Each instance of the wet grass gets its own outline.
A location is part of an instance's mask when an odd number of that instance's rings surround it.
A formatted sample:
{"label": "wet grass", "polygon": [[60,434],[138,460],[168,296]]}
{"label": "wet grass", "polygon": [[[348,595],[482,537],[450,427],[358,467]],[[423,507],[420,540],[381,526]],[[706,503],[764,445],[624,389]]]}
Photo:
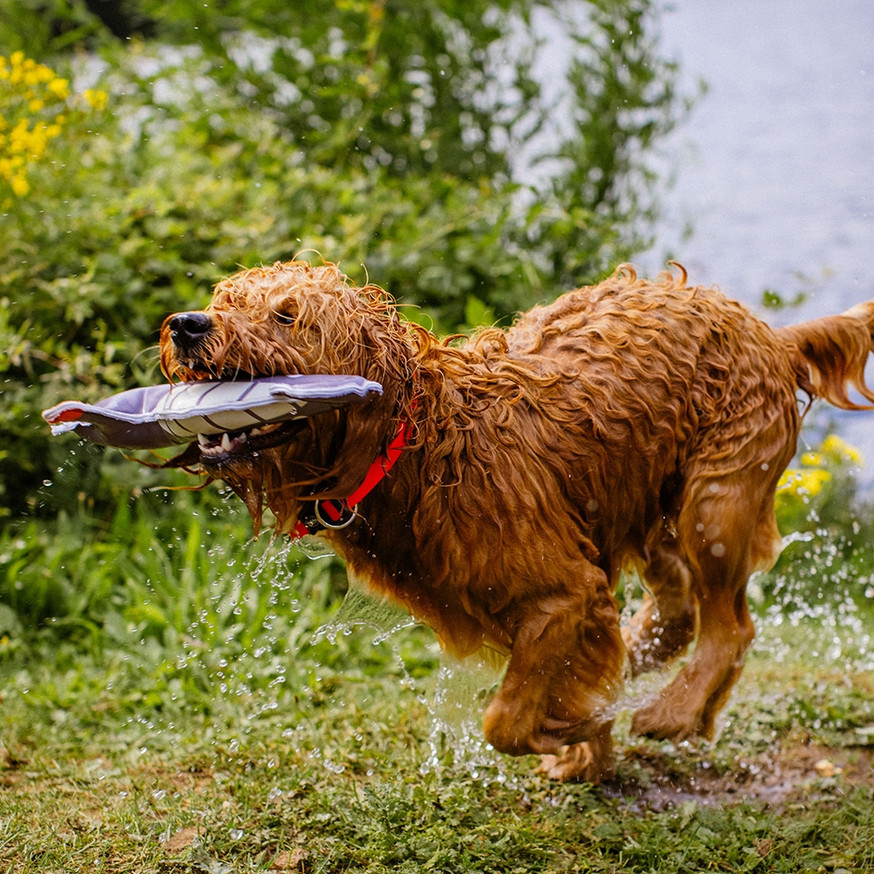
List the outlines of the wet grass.
{"label": "wet grass", "polygon": [[[864,872],[874,870],[874,618],[870,602],[871,568],[860,564],[856,545],[843,563],[828,549],[830,565],[813,588],[804,573],[823,543],[804,542],[803,574],[788,563],[761,584],[757,604],[761,633],[714,745],[680,747],[627,737],[627,714],[619,720],[620,760],[616,779],[601,787],[553,784],[534,773],[535,760],[498,757],[479,742],[478,718],[489,677],[443,666],[431,632],[413,626],[394,631],[398,615],[362,602],[340,608],[341,577],[331,561],[306,562],[277,544],[248,544],[244,526],[232,530],[206,513],[178,529],[149,515],[147,507],[108,521],[104,538],[57,537],[43,545],[57,586],[67,585],[67,614],[50,620],[43,600],[30,621],[24,599],[0,636],[0,872],[202,872],[275,871],[324,872],[687,872],[691,871]],[[20,559],[31,543],[11,536],[0,548],[0,559],[16,565],[19,580],[46,575]],[[74,598],[99,554],[94,598]],[[113,553],[114,537],[128,544]],[[646,694],[646,682],[629,695]]]}
{"label": "wet grass", "polygon": [[[874,685],[869,672],[847,673],[794,660],[777,665],[765,654],[752,657],[717,744],[697,749],[625,738],[617,779],[603,787],[553,784],[534,774],[532,759],[511,760],[458,743],[457,729],[433,710],[436,671],[412,681],[402,657],[385,644],[374,647],[371,632],[359,631],[332,643],[324,641],[298,658],[303,684],[267,687],[255,679],[261,660],[247,655],[235,663],[254,688],[216,689],[212,707],[190,707],[171,698],[151,707],[128,696],[141,664],[69,653],[37,651],[38,662],[4,677],[4,736],[0,756],[0,871],[222,872],[275,870],[388,872],[627,871],[874,871]],[[400,632],[419,669],[429,661],[431,645],[423,631]],[[325,666],[319,647],[344,649],[341,660]],[[364,666],[342,663],[348,656],[373,649]]]}

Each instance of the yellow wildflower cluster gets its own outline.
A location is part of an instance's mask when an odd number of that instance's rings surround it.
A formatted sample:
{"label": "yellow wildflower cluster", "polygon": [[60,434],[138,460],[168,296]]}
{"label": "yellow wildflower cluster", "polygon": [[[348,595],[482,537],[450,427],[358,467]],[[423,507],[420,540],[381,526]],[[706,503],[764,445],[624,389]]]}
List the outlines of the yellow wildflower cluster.
{"label": "yellow wildflower cluster", "polygon": [[777,491],[778,495],[786,493],[802,497],[813,497],[819,494],[825,484],[831,481],[832,475],[829,471],[818,467],[812,468],[790,468],[785,471],[778,484]]}
{"label": "yellow wildflower cluster", "polygon": [[846,442],[834,434],[826,437],[817,449],[805,453],[800,457],[801,467],[786,469],[778,484],[777,491],[778,496],[795,496],[805,499],[813,498],[820,493],[825,485],[832,480],[832,473],[829,469],[847,464],[862,465],[863,459],[859,450]]}
{"label": "yellow wildflower cluster", "polygon": [[833,434],[826,437],[819,448],[819,452],[823,457],[829,461],[841,464],[848,463],[861,467],[864,463],[863,457],[859,450],[846,442],[836,435]]}
{"label": "yellow wildflower cluster", "polygon": [[[50,141],[59,136],[67,119],[68,103],[70,88],[68,80],[58,76],[48,67],[24,56],[19,50],[7,57],[0,56],[0,184],[7,183],[15,195],[21,197],[29,193],[28,166],[44,158]],[[81,95],[84,102],[90,108],[103,109],[107,99],[105,92],[90,90]]]}

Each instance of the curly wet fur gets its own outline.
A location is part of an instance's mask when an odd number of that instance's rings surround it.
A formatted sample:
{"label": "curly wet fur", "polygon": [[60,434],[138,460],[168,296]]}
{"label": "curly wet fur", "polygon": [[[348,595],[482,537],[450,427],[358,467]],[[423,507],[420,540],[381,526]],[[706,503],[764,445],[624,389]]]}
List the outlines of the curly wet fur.
{"label": "curly wet fur", "polygon": [[[497,749],[515,754],[542,753],[544,771],[558,778],[602,779],[611,772],[611,707],[620,689],[626,654],[633,673],[654,668],[683,652],[697,635],[695,652],[675,680],[634,715],[635,731],[675,739],[711,734],[754,634],[743,592],[750,572],[771,566],[781,547],[772,508],[776,482],[794,453],[802,414],[796,396],[798,388],[849,409],[848,382],[874,402],[863,380],[874,329],[874,301],[844,314],[775,331],[714,289],[687,286],[684,270],[646,282],[626,265],[599,285],[573,291],[520,317],[508,331],[485,327],[467,340],[443,340],[400,317],[390,298],[377,287],[352,288],[336,267],[292,262],[242,272],[220,283],[208,310],[210,330],[194,341],[175,339],[168,319],[161,334],[162,364],[168,376],[240,378],[288,373],[346,373],[379,381],[385,393],[369,404],[308,419],[283,444],[206,471],[227,481],[246,502],[257,523],[266,504],[281,531],[290,531],[306,503],[317,496],[343,497],[354,490],[405,420],[412,425],[412,440],[387,478],[363,501],[353,526],[325,534],[356,575],[433,627],[446,648],[462,657],[486,645],[510,656],[502,686],[485,711],[485,735]],[[613,592],[621,568],[636,564],[649,588],[642,607],[622,633]]]}

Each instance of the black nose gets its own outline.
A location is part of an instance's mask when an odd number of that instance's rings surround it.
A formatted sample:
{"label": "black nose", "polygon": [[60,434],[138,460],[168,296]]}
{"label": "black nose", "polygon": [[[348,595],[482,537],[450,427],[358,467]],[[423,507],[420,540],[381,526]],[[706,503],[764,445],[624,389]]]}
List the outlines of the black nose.
{"label": "black nose", "polygon": [[172,317],[168,324],[173,342],[179,347],[190,348],[202,341],[212,328],[212,320],[208,315],[202,312],[179,313]]}

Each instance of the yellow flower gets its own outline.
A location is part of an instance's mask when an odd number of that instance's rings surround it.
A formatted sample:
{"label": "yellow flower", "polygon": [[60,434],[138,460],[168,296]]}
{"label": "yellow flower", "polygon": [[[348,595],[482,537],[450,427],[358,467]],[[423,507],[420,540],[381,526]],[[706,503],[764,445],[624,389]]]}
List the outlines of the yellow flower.
{"label": "yellow flower", "polygon": [[797,469],[787,468],[781,476],[778,482],[776,491],[779,493],[794,491],[796,482],[800,478],[801,472]]}
{"label": "yellow flower", "polygon": [[91,89],[87,89],[83,92],[83,96],[86,102],[94,109],[101,110],[106,107],[108,99],[108,95],[106,91]]}
{"label": "yellow flower", "polygon": [[31,189],[28,177],[29,165],[44,159],[51,141],[62,134],[69,110],[75,111],[77,117],[90,109],[104,109],[109,95],[104,91],[88,88],[77,105],[66,103],[71,93],[69,80],[59,76],[49,67],[25,56],[24,52],[16,51],[7,58],[0,55],[0,105],[3,113],[0,117],[0,177],[4,190],[0,192],[3,204],[11,203],[5,196],[9,188],[18,197],[26,195]]}
{"label": "yellow flower", "polygon": [[69,84],[68,80],[61,78],[54,78],[47,83],[48,90],[59,99],[66,99],[69,94]]}
{"label": "yellow flower", "polygon": [[27,120],[20,120],[9,133],[9,146],[8,150],[10,154],[13,154],[26,151],[28,138],[28,124]]}
{"label": "yellow flower", "polygon": [[823,456],[817,452],[811,451],[804,453],[801,457],[801,464],[811,467],[821,467],[825,464],[825,460]]}
{"label": "yellow flower", "polygon": [[821,469],[810,470],[810,472],[803,485],[811,495],[815,495],[819,493],[824,485],[832,480],[832,475],[829,471]]}
{"label": "yellow flower", "polygon": [[863,466],[864,460],[862,454],[857,448],[847,443],[836,434],[832,434],[825,438],[819,448],[821,453],[838,462],[850,462],[859,466]]}
{"label": "yellow flower", "polygon": [[20,173],[12,177],[10,184],[14,194],[20,197],[24,196],[29,193],[30,187],[24,174]]}
{"label": "yellow flower", "polygon": [[805,497],[813,497],[820,493],[824,485],[832,479],[831,472],[820,468],[815,469],[787,469],[778,482],[777,493]]}

